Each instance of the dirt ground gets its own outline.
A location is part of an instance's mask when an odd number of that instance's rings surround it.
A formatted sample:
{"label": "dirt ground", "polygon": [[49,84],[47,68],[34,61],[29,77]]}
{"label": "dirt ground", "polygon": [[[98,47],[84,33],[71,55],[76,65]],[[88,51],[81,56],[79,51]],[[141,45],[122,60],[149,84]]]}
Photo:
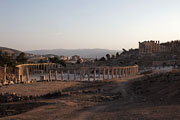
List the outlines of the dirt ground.
{"label": "dirt ground", "polygon": [[39,82],[28,84],[17,84],[6,86],[0,87],[0,92],[3,93],[15,93],[19,95],[28,96],[32,95],[33,96],[37,96],[42,95],[56,91],[60,91],[66,88],[75,86],[81,83],[75,82],[59,82],[61,81],[57,82],[56,81],[52,82]]}
{"label": "dirt ground", "polygon": [[[167,90],[166,92],[164,87],[170,84],[164,79],[166,81],[161,83],[165,86],[159,87],[159,82],[152,82],[151,84],[152,79],[159,77],[160,80],[162,78],[158,76],[151,76],[146,78],[133,80],[105,81],[107,82],[65,82],[39,83],[35,83],[27,85],[15,85],[3,87],[0,88],[0,92],[7,92],[11,93],[14,92],[18,94],[23,96],[30,95],[37,96],[41,95],[42,97],[36,99],[16,102],[4,103],[0,103],[0,120],[180,120],[180,105],[178,99],[175,101],[167,101],[167,102],[158,95],[169,94],[167,97],[170,95]],[[170,87],[177,86],[176,91],[169,91],[175,93],[169,97],[178,97],[179,91],[177,84],[179,84],[178,80],[175,82],[171,82]],[[49,93],[52,93],[50,97],[45,96]],[[148,81],[148,85],[141,87]],[[178,78],[176,77],[171,77],[167,79]],[[61,94],[57,94],[58,90]],[[155,88],[152,90],[150,89]]]}

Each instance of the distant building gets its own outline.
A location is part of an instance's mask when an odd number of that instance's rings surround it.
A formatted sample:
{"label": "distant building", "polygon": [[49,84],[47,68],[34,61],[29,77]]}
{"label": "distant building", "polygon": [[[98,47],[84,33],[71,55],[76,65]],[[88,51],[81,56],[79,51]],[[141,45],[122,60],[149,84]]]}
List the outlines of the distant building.
{"label": "distant building", "polygon": [[79,63],[83,63],[84,61],[85,60],[81,58],[77,61],[79,61]]}
{"label": "distant building", "polygon": [[70,57],[62,56],[59,57],[60,60],[69,61],[70,59]]}
{"label": "distant building", "polygon": [[168,47],[169,47],[169,49],[172,53],[176,52],[180,52],[180,41],[179,40],[176,40],[162,44],[164,45]]}
{"label": "distant building", "polygon": [[27,62],[30,63],[37,63],[41,61],[44,62],[48,61],[48,58],[40,56],[38,57],[33,57],[28,59]]}
{"label": "distant building", "polygon": [[80,59],[80,56],[76,55],[72,56],[72,60],[71,58],[72,61],[76,61]]}

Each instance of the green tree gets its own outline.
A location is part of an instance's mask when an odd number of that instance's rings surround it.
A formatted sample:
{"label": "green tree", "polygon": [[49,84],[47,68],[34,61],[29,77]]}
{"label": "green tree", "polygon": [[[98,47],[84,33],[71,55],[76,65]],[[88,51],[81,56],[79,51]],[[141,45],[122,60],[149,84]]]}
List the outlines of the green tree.
{"label": "green tree", "polygon": [[118,51],[116,54],[116,57],[119,57],[120,55]]}
{"label": "green tree", "polygon": [[108,60],[110,60],[110,54],[106,54],[107,61]]}
{"label": "green tree", "polygon": [[66,67],[66,64],[64,60],[59,60],[58,57],[53,57],[55,58],[49,58],[49,61],[52,63],[56,63],[61,65],[65,67]]}
{"label": "green tree", "polygon": [[113,56],[110,58],[114,59],[115,57],[115,55],[111,55]]}
{"label": "green tree", "polygon": [[81,64],[80,58],[79,60],[77,60],[76,64]]}
{"label": "green tree", "polygon": [[23,64],[27,62],[27,57],[26,59],[25,54],[26,53],[22,52],[19,54],[20,55],[16,57],[16,61],[20,64]]}
{"label": "green tree", "polygon": [[102,57],[98,60],[101,61],[106,61],[105,57]]}
{"label": "green tree", "polygon": [[0,52],[0,65],[3,66],[6,64],[11,67],[12,65],[12,67],[15,66],[16,62],[16,60],[12,57],[14,56],[11,56],[7,53],[6,52],[4,53]]}

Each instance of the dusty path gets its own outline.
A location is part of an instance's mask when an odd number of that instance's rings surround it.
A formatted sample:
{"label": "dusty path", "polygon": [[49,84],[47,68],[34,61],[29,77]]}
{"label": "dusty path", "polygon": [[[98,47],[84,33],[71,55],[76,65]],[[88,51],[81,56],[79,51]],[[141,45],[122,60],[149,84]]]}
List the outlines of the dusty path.
{"label": "dusty path", "polygon": [[[34,108],[28,110],[16,115],[0,118],[0,120],[42,120],[40,119],[47,120],[180,120],[180,104],[173,105],[161,104],[163,105],[158,105],[146,102],[140,99],[140,97],[132,91],[129,87],[129,83],[131,83],[131,80],[119,80],[121,81],[101,82],[89,82],[91,83],[86,82],[82,83],[74,84],[70,88],[69,86],[62,91],[68,95],[64,97],[59,96],[54,98],[33,100],[31,104],[27,103],[27,105],[23,102],[17,102],[17,107],[23,106],[18,110],[24,110],[30,106],[34,106]],[[11,108],[13,103],[7,103],[8,107],[6,108]],[[27,86],[31,89],[31,86]],[[32,85],[33,89],[35,87]],[[41,106],[37,106],[41,104]],[[63,83],[60,84],[63,85]],[[9,109],[12,110],[14,109]]]}
{"label": "dusty path", "polygon": [[136,98],[136,96],[129,93],[127,89],[128,84],[128,80],[127,80],[120,82],[115,85],[117,86],[108,86],[112,89],[109,92],[109,94],[121,94],[121,98],[118,100],[110,102],[108,102],[98,105],[91,107],[79,113],[77,117],[72,120],[89,120],[93,119],[93,117],[99,113],[103,112],[109,109],[112,109],[118,102],[118,105],[122,105],[121,106],[133,103],[135,98]]}

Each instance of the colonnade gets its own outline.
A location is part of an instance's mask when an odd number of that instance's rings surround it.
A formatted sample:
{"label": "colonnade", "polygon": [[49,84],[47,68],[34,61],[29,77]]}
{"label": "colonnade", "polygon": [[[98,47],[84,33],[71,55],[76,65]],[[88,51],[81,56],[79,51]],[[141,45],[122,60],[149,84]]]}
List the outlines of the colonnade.
{"label": "colonnade", "polygon": [[49,71],[53,69],[57,69],[59,66],[58,64],[52,63],[39,63],[35,64],[27,64],[17,65],[16,68],[16,73],[17,81],[15,82],[23,82],[24,80],[24,76],[26,76],[25,82],[26,81],[30,81],[29,77],[31,76],[29,75],[38,74],[42,74],[49,73]]}
{"label": "colonnade", "polygon": [[48,76],[46,79],[44,76],[44,80],[51,81],[56,80],[64,80],[85,81],[104,80],[117,80],[122,79],[122,78],[136,75],[138,72],[138,65],[121,67],[106,67],[108,66],[100,67],[90,67],[72,68],[63,68],[53,63],[42,63],[38,64],[25,64],[16,66],[17,70],[17,82],[30,81],[30,76],[36,74],[43,76],[43,75],[48,74]]}
{"label": "colonnade", "polygon": [[142,42],[139,42],[139,53],[156,53],[160,52],[160,48],[161,48],[159,41],[146,41]]}

